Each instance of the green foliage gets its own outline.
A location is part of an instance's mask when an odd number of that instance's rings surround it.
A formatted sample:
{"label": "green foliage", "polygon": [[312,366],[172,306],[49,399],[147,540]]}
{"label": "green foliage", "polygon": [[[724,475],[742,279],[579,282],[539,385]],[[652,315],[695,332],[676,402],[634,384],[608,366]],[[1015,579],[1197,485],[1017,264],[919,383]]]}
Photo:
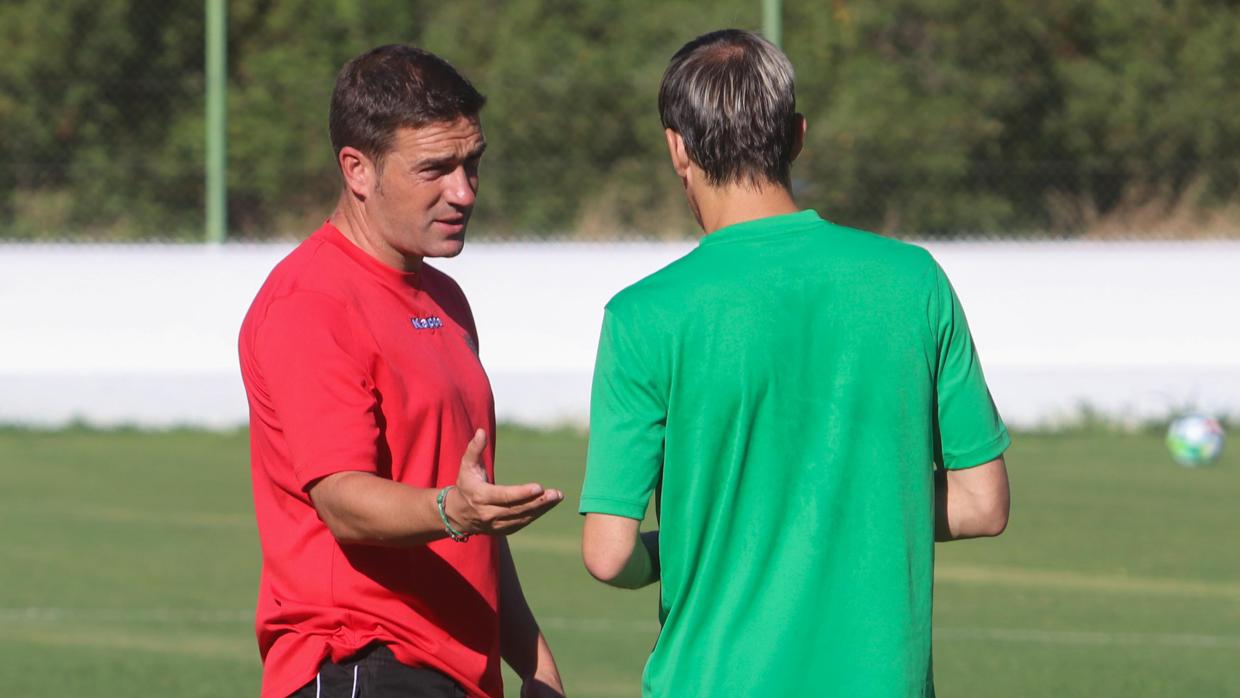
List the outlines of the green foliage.
{"label": "green foliage", "polygon": [[202,82],[202,23],[198,7],[174,3],[84,2],[44,3],[17,0],[0,6],[0,32],[6,47],[6,59],[0,65],[0,163],[0,214],[5,236],[31,237],[60,236],[71,230],[92,238],[122,237],[175,230],[192,224],[201,208],[199,186],[202,169],[193,162],[177,158],[176,123],[199,98]]}
{"label": "green foliage", "polygon": [[[805,151],[792,172],[798,199],[836,222],[901,234],[1086,234],[1122,224],[1128,234],[1192,231],[1214,216],[1213,229],[1240,233],[1240,6],[1213,0],[1052,0],[1036,5],[1016,1],[896,0],[886,3],[785,1],[784,43],[798,71],[798,100],[811,125]],[[654,98],[666,60],[688,38],[724,26],[757,29],[762,8],[757,0],[699,3],[646,0],[466,0],[450,3],[402,0],[234,0],[229,3],[229,218],[234,238],[304,235],[330,212],[339,183],[326,132],[326,108],[335,74],[345,60],[375,45],[399,41],[423,45],[456,63],[490,98],[483,121],[490,146],[484,167],[475,234],[598,237],[628,233],[680,237],[694,228],[666,159]],[[7,49],[0,80],[0,238],[198,239],[202,227],[204,139],[203,10],[201,3],[162,3],[151,0],[13,0],[0,5],[0,37]]]}
{"label": "green foliage", "polygon": [[1084,213],[1103,214],[1153,196],[1179,198],[1201,181],[1207,190],[1202,204],[1217,206],[1236,199],[1240,148],[1240,47],[1225,38],[1236,31],[1240,16],[1236,6],[1202,0],[1177,3],[1055,1],[1035,7],[1013,0],[979,4],[945,0],[909,0],[877,6],[836,0],[831,15],[798,3],[788,43],[794,64],[823,69],[800,80],[806,113],[817,115],[822,128],[812,132],[802,177],[811,184],[808,193],[841,219],[897,232],[1040,231],[1079,233],[1089,222]]}

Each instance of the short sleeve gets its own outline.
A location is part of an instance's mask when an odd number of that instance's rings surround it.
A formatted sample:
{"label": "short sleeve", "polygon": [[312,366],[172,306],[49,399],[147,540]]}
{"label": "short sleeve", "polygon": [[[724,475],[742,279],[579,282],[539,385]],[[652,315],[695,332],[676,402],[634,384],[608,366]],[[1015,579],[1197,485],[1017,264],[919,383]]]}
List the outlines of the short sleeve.
{"label": "short sleeve", "polygon": [[627,322],[610,310],[605,312],[592,387],[590,415],[590,432],[586,472],[580,508],[581,513],[602,513],[642,520],[659,478],[663,463],[668,387],[657,368],[660,364],[651,355],[654,351],[652,344],[641,340],[633,323]]}
{"label": "short sleeve", "polygon": [[936,262],[934,269],[931,308],[931,329],[936,334],[937,356],[935,383],[936,409],[936,462],[948,469],[959,469],[977,466],[1000,457],[1012,441],[999,415],[987,386],[980,361],[961,304],[945,274]]}
{"label": "short sleeve", "polygon": [[377,402],[373,381],[368,368],[370,350],[366,332],[343,304],[323,294],[300,292],[273,301],[256,333],[254,350],[255,362],[279,424],[273,425],[283,434],[296,483],[304,490],[317,480],[335,472],[350,471],[376,472],[379,429],[376,418]]}

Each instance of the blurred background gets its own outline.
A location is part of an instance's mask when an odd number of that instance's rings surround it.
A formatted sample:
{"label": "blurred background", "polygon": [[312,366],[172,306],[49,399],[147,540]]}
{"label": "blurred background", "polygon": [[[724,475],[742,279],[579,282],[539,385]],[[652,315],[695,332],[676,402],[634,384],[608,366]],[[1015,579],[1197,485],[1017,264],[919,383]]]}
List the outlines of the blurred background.
{"label": "blurred background", "polygon": [[260,668],[250,625],[259,564],[248,481],[246,405],[237,369],[236,336],[242,316],[269,270],[330,214],[340,185],[325,127],[334,75],[348,58],[382,43],[412,42],[446,57],[487,95],[481,193],[464,255],[436,262],[465,288],[479,323],[482,357],[496,393],[501,480],[538,480],[565,489],[569,501],[512,541],[528,594],[558,655],[572,696],[638,696],[640,669],[657,633],[655,589],[626,594],[591,583],[577,559],[577,516],[590,376],[603,304],[618,290],[693,249],[699,235],[667,160],[654,98],[666,61],[688,39],[723,26],[759,30],[782,45],[796,67],[798,104],[810,123],[806,146],[792,171],[797,202],[835,222],[926,245],[947,271],[963,301],[997,404],[1017,436],[1009,456],[1015,503],[1011,527],[1001,539],[940,546],[936,574],[936,676],[941,696],[1240,696],[1240,557],[1232,551],[1240,523],[1240,460],[1233,445],[1207,467],[1177,467],[1162,441],[1171,417],[1201,411],[1234,426],[1240,404],[1240,2],[1217,0],[993,0],[812,0],[456,0],[204,0],[0,1],[0,472],[0,686],[17,696],[256,695]]}
{"label": "blurred background", "polygon": [[[850,225],[906,237],[1010,239],[1240,237],[1240,53],[1235,3],[1204,0],[1119,0],[1026,2],[785,0],[778,30],[797,72],[798,101],[810,124],[806,150],[795,170],[798,200]],[[335,74],[346,59],[380,43],[411,42],[446,56],[489,96],[484,121],[490,146],[474,235],[491,239],[679,239],[695,232],[665,160],[654,98],[666,60],[687,39],[713,27],[762,27],[763,0],[689,2],[582,0],[425,1],[235,0],[226,4],[227,237],[239,241],[303,236],[324,218],[339,183],[326,135],[326,108]],[[206,15],[203,3],[130,0],[42,2],[11,0],[0,5],[0,31],[6,51],[0,78],[0,239],[65,241],[200,240],[205,226]]]}

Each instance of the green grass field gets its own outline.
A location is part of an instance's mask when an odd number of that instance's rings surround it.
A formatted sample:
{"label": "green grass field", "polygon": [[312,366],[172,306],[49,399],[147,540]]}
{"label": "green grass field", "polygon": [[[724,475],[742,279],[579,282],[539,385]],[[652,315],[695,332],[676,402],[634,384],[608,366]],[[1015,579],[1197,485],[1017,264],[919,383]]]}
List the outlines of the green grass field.
{"label": "green grass field", "polygon": [[[1014,494],[1012,525],[1000,539],[949,544],[938,547],[935,662],[939,695],[947,697],[1144,696],[1240,696],[1240,459],[1234,449],[1214,469],[1186,470],[1170,464],[1158,436],[1097,433],[1019,436],[1008,455]],[[8,696],[256,696],[260,671],[249,620],[260,562],[251,511],[245,434],[0,430],[0,694]],[[638,696],[640,670],[656,632],[654,592],[613,591],[590,580],[579,563],[576,506],[585,439],[574,433],[505,429],[498,437],[502,481],[535,479],[567,490],[568,502],[512,540],[526,591],[557,654],[571,696]]]}

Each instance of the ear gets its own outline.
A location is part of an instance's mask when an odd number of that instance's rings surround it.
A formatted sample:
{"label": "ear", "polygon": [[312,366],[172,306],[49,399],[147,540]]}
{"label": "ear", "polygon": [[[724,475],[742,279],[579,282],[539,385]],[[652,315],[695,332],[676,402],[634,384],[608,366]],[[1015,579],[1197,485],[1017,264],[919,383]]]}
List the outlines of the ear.
{"label": "ear", "polygon": [[350,146],[344,146],[338,155],[338,163],[345,181],[346,188],[359,199],[364,201],[371,195],[377,185],[377,172],[373,161],[359,150]]}
{"label": "ear", "polygon": [[674,169],[677,175],[683,179],[687,176],[690,168],[691,162],[686,150],[684,140],[680,134],[669,128],[664,130],[669,152]]}
{"label": "ear", "polygon": [[794,138],[791,156],[791,160],[795,161],[801,152],[804,144],[805,135],[807,131],[807,120],[803,114],[798,113],[794,115]]}

